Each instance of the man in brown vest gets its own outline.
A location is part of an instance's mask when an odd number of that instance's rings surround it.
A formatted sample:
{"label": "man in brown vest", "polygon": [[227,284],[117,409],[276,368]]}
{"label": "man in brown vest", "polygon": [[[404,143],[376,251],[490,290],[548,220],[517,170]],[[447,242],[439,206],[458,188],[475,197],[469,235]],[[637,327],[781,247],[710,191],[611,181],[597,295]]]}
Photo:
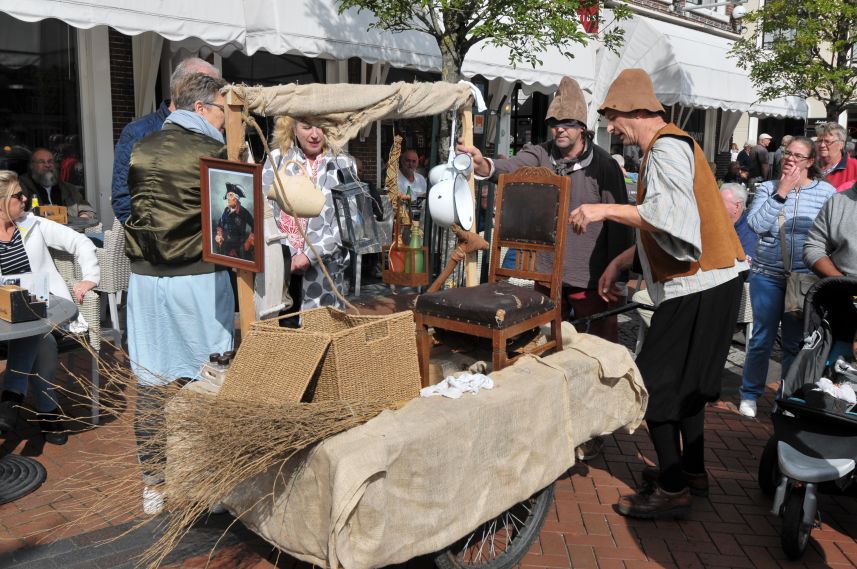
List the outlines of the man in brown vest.
{"label": "man in brown vest", "polygon": [[658,458],[659,468],[643,470],[643,483],[636,494],[622,497],[616,507],[620,514],[642,518],[684,517],[689,513],[692,495],[708,495],[708,480],[704,464],[704,411],[706,403],[719,399],[722,372],[737,317],[741,288],[740,273],[748,269],[740,243],[722,203],[716,182],[702,151],[692,137],[664,119],[664,109],[657,100],[650,77],[642,69],[626,69],[614,81],[599,112],[608,118],[608,131],[620,137],[624,144],[637,144],[644,152],[638,181],[637,205],[585,204],[570,213],[570,221],[576,233],[585,232],[590,224],[610,220],[636,228],[637,242],[609,264],[598,282],[601,294],[610,299],[617,276],[638,261],[656,309],[645,342],[636,361],[650,396],[645,418]]}

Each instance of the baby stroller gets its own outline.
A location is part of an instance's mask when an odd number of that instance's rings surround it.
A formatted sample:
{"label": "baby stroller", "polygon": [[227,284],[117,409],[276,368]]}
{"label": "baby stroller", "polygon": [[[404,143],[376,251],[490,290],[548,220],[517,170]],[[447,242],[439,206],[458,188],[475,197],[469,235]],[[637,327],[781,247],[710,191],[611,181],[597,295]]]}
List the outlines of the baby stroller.
{"label": "baby stroller", "polygon": [[774,495],[773,513],[782,517],[781,545],[789,559],[797,559],[805,552],[812,528],[818,527],[817,490],[820,483],[832,483],[842,491],[854,480],[857,457],[857,407],[816,389],[814,383],[824,376],[836,381],[844,378],[833,371],[832,366],[839,354],[850,360],[857,316],[857,278],[835,277],[821,280],[809,290],[804,303],[804,343],[783,381],[772,416],[774,431],[763,452],[759,467],[759,486],[767,495]]}

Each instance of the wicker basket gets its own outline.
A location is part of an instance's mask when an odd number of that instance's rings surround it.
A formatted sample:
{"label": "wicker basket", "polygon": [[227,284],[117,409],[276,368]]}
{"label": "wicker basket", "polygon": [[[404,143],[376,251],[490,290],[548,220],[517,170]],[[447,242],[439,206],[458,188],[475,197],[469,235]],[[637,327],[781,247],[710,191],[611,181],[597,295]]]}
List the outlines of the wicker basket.
{"label": "wicker basket", "polygon": [[233,363],[229,369],[220,394],[225,397],[274,401],[320,401],[333,400],[400,401],[413,399],[419,395],[420,381],[413,316],[410,311],[381,316],[367,316],[349,315],[331,308],[317,308],[298,313],[301,319],[301,329],[281,328],[277,319],[253,323],[247,337],[243,340]]}

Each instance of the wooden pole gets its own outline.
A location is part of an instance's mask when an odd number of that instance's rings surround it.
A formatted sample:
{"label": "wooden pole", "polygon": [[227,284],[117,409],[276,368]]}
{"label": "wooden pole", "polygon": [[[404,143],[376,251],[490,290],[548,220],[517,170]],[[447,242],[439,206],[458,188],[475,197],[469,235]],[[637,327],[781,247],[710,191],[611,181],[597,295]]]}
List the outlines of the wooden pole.
{"label": "wooden pole", "polygon": [[[474,141],[473,130],[473,121],[471,104],[467,103],[464,107],[461,113],[462,127],[462,136],[464,144],[468,146],[472,146]],[[465,286],[470,287],[475,286],[479,284],[479,269],[477,261],[477,252],[468,253],[465,268]],[[474,212],[479,212],[476,208],[475,181],[472,172],[468,180],[471,192],[471,196],[474,206]],[[450,144],[455,144],[454,133],[452,133]],[[479,216],[474,215],[474,224]],[[476,233],[476,226],[470,229]]]}
{"label": "wooden pole", "polygon": [[[240,159],[240,149],[244,139],[244,127],[242,119],[244,101],[233,92],[228,92],[226,100],[226,124],[227,159],[236,161]],[[255,319],[254,288],[254,273],[246,270],[237,270],[237,276],[240,328],[242,338],[246,337],[250,325]]]}

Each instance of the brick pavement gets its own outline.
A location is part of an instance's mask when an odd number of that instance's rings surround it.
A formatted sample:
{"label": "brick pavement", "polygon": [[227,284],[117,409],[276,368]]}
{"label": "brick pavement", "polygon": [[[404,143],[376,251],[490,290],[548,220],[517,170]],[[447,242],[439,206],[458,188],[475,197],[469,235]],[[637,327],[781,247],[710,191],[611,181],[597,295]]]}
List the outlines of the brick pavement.
{"label": "brick pavement", "polygon": [[[712,487],[709,499],[695,498],[692,514],[687,521],[643,521],[624,518],[612,511],[618,495],[631,491],[639,483],[641,470],[655,457],[645,430],[607,437],[604,455],[586,464],[578,464],[557,481],[556,498],[542,532],[522,562],[524,569],[549,568],[645,569],[659,567],[694,568],[856,567],[857,559],[857,505],[854,495],[821,495],[822,528],[813,531],[811,544],[802,562],[787,562],[779,544],[779,520],[769,513],[771,501],[759,491],[755,480],[759,457],[772,428],[767,418],[773,393],[771,384],[760,406],[760,420],[740,418],[735,409],[744,352],[733,347],[724,374],[723,400],[709,407],[706,422],[707,461]],[[43,446],[35,432],[25,430],[20,437],[7,438],[1,448],[33,456],[47,467],[48,481],[38,491],[16,502],[0,506],[0,568],[129,568],[158,534],[154,524],[126,533],[131,527],[128,518],[89,520],[86,524],[74,523],[60,531],[49,529],[71,518],[67,506],[72,497],[56,491],[60,478],[74,473],[84,452],[96,452],[107,443],[92,429],[73,434],[65,447]],[[165,567],[205,567],[211,549],[222,535],[208,567],[249,569],[309,567],[278,551],[225,515],[210,517],[195,526],[165,563]],[[637,330],[633,318],[621,317],[621,342],[632,347]],[[73,369],[85,374],[90,361],[80,354],[66,354],[62,358]],[[396,303],[388,301],[373,304],[380,313],[408,306],[404,296]],[[430,558],[421,558],[409,563],[408,567],[431,567]],[[773,360],[770,377],[776,377],[779,365]],[[127,421],[125,414],[115,420]]]}

